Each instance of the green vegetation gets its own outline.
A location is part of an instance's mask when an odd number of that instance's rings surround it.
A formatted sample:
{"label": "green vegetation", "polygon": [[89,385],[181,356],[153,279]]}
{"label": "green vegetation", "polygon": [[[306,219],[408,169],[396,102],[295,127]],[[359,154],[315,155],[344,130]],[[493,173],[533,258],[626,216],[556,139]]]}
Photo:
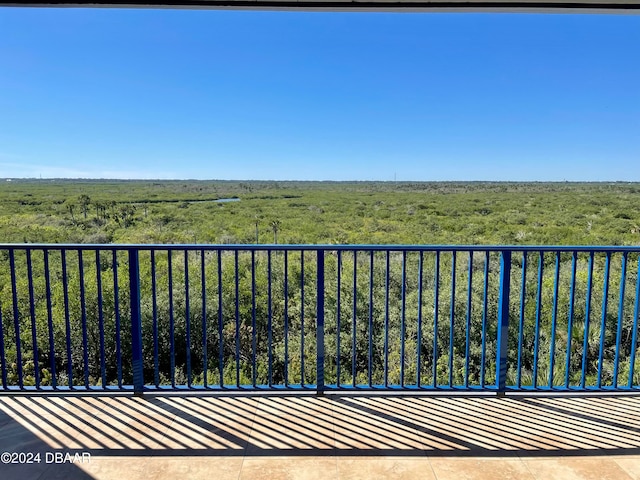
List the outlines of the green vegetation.
{"label": "green vegetation", "polygon": [[[452,183],[121,181],[15,180],[0,183],[0,238],[7,243],[113,243],[454,244],[637,245],[640,238],[640,184]],[[255,270],[250,252],[171,252],[159,250],[152,264],[149,250],[140,253],[140,268],[145,379],[152,383],[155,375],[153,325],[158,323],[159,383],[185,383],[189,367],[195,383],[218,383],[222,374],[226,383],[250,383],[254,374],[258,383],[315,383],[316,253],[303,254],[279,252],[255,252]],[[438,383],[473,384],[495,382],[499,255],[474,252],[472,263],[467,252],[457,254],[454,277],[451,251],[440,254],[439,277],[435,276],[436,254],[398,253],[384,254],[363,251],[325,254],[326,382],[335,383],[339,366],[342,383],[367,383],[369,361],[373,383],[415,384],[419,364],[422,383],[431,384],[435,368]],[[34,384],[36,370],[43,384],[52,383],[50,341],[54,345],[56,380],[62,385],[68,380],[66,335],[69,331],[73,383],[112,384],[117,380],[117,340],[119,331],[124,382],[131,383],[130,316],[127,253],[67,252],[64,263],[60,251],[31,251],[31,282],[26,252],[14,252],[17,309],[13,299],[9,251],[0,249],[0,304],[9,384],[17,384],[18,359],[14,324],[18,318],[25,383]],[[621,312],[619,308],[622,254],[613,254],[603,330],[605,255],[595,255],[589,317],[586,311],[589,266],[587,254],[577,256],[574,305],[570,305],[572,254],[557,256],[559,271],[556,283],[554,254],[544,255],[540,295],[540,322],[536,323],[538,296],[538,253],[530,253],[525,284],[521,380],[524,385],[548,384],[553,359],[553,384],[564,384],[567,344],[570,348],[569,385],[579,385],[585,330],[587,341],[587,385],[627,383],[632,348],[633,320],[638,253],[628,255]],[[508,384],[515,384],[519,333],[522,257],[514,253],[510,311]],[[31,324],[35,324],[39,368],[34,368]],[[483,321],[486,326],[486,371],[481,371]],[[483,313],[485,265],[488,269],[487,312]],[[438,328],[434,331],[435,285],[438,289]],[[619,355],[618,378],[613,378],[617,351]],[[640,382],[640,367],[635,367],[634,382]],[[169,331],[175,329],[172,357]],[[602,352],[602,378],[596,378]],[[268,368],[269,357],[274,361],[270,380]],[[99,352],[104,344],[105,369]],[[469,270],[473,273],[469,303]],[[51,303],[45,294],[50,283]]]}
{"label": "green vegetation", "polygon": [[[101,243],[249,243],[326,244],[539,244],[632,245],[640,242],[640,183],[489,183],[329,182],[136,181],[12,180],[0,182],[0,238],[7,243],[40,242]],[[222,198],[240,198],[238,202],[214,202]]]}

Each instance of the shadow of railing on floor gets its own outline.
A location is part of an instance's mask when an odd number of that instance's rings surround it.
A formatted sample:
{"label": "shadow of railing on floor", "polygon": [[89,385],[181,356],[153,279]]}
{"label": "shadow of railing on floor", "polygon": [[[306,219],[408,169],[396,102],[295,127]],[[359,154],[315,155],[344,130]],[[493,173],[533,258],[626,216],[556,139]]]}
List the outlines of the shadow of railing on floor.
{"label": "shadow of railing on floor", "polygon": [[78,464],[90,462],[90,453],[86,451],[68,451],[55,437],[48,434],[49,428],[42,428],[39,423],[39,419],[30,417],[22,413],[18,413],[5,403],[0,396],[0,478],[4,480],[29,480],[41,478],[71,478],[79,480],[92,480],[92,476],[81,469]]}
{"label": "shadow of railing on floor", "polygon": [[316,396],[235,394],[231,395],[97,396],[20,396],[0,397],[0,407],[9,421],[25,425],[48,451],[85,452],[99,456],[471,456],[485,457],[579,455],[640,455],[640,396],[543,397],[344,395]]}

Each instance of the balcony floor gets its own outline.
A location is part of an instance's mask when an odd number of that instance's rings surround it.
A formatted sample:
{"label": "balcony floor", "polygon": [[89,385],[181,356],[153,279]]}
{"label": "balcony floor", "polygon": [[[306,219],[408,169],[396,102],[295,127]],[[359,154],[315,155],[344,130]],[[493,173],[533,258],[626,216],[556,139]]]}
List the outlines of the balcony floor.
{"label": "balcony floor", "polygon": [[640,396],[547,396],[541,397],[358,395],[329,395],[325,396],[257,394],[231,395],[147,395],[143,397],[83,395],[22,395],[0,396],[0,452],[40,453],[40,463],[25,465],[0,464],[0,479],[79,479],[156,480],[163,479],[333,479],[496,479],[640,479]]}

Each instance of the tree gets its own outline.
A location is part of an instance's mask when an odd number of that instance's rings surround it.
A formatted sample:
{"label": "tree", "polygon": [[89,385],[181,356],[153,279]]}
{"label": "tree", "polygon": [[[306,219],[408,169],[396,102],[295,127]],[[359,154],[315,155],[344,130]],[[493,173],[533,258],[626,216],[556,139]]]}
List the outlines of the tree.
{"label": "tree", "polygon": [[87,217],[87,213],[88,207],[91,201],[90,197],[85,194],[79,195],[78,202],[82,208],[85,220]]}
{"label": "tree", "polygon": [[70,214],[73,222],[75,223],[75,215],[74,217],[75,204],[71,199],[67,199],[64,204],[65,204],[67,210]]}
{"label": "tree", "polygon": [[106,213],[107,205],[105,202],[94,202],[94,203],[96,210],[96,218],[99,220],[106,220],[107,216],[107,211]]}
{"label": "tree", "polygon": [[277,244],[277,235],[278,231],[280,228],[281,224],[280,220],[276,220],[278,219],[271,221],[271,225],[274,235],[274,244]]}
{"label": "tree", "polygon": [[119,209],[116,216],[116,221],[120,224],[126,228],[134,224],[135,220],[134,216],[136,208],[135,205],[129,204],[125,205],[121,205]]}

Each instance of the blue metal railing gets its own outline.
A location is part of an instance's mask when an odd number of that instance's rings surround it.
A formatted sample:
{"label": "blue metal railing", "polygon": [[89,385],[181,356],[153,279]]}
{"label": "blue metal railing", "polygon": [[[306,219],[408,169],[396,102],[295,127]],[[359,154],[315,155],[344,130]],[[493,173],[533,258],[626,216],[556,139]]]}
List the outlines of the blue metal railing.
{"label": "blue metal railing", "polygon": [[533,246],[153,245],[72,245],[0,244],[0,361],[2,390],[131,390],[138,392],[169,389],[305,389],[318,392],[354,389],[481,390],[498,392],[544,390],[638,390],[640,371],[636,366],[640,301],[640,247]]}

